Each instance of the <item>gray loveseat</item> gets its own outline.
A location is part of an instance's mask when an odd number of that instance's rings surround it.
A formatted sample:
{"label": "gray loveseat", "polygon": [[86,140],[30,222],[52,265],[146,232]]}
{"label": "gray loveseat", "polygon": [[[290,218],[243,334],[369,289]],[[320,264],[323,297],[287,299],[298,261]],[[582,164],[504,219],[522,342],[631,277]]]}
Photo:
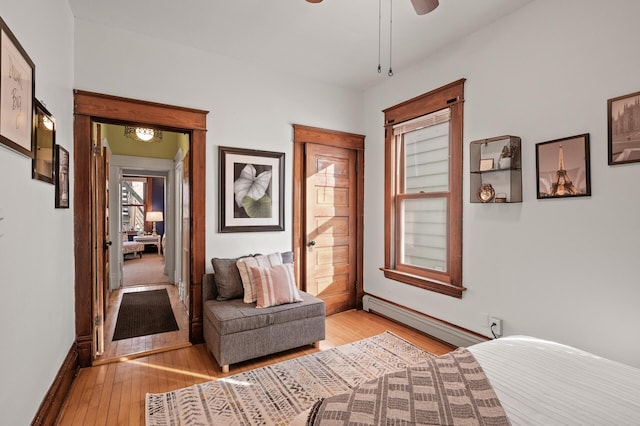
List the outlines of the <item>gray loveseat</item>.
{"label": "gray loveseat", "polygon": [[[203,334],[208,349],[224,372],[229,372],[229,365],[309,344],[315,345],[325,338],[325,306],[323,301],[307,293],[299,291],[302,301],[263,308],[256,308],[256,303],[245,303],[237,289],[237,282],[240,278],[234,263],[236,259],[213,259],[214,273],[203,275]],[[235,288],[230,293],[229,281]]]}

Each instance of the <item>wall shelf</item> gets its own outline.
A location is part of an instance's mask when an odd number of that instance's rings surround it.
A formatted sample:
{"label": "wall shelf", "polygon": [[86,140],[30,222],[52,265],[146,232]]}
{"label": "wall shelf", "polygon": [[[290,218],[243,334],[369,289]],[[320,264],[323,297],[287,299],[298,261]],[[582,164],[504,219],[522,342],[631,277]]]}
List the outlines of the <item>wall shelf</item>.
{"label": "wall shelf", "polygon": [[521,137],[506,135],[493,138],[474,141],[470,143],[470,202],[475,203],[513,203],[522,202],[521,153]]}

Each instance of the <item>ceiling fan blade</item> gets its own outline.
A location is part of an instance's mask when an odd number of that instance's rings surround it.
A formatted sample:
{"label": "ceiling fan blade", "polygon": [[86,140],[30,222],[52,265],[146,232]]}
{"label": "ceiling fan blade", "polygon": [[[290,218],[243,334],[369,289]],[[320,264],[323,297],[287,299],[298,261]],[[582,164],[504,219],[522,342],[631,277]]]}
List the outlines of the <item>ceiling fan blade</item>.
{"label": "ceiling fan blade", "polygon": [[413,6],[415,10],[418,15],[423,15],[428,13],[432,11],[439,6],[439,0],[411,0]]}
{"label": "ceiling fan blade", "polygon": [[319,3],[323,1],[321,0],[307,0],[307,2],[314,3]]}

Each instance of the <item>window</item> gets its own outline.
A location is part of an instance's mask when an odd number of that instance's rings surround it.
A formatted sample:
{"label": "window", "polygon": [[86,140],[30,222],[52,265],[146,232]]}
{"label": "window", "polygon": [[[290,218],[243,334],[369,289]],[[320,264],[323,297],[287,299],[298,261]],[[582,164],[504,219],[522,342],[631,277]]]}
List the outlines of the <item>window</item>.
{"label": "window", "polygon": [[123,177],[122,182],[122,225],[123,231],[138,232],[145,230],[145,196],[146,192],[147,178],[137,177]]}
{"label": "window", "polygon": [[464,79],[385,110],[385,265],[382,269],[386,278],[460,298],[464,289],[462,285],[462,157],[463,91]]}

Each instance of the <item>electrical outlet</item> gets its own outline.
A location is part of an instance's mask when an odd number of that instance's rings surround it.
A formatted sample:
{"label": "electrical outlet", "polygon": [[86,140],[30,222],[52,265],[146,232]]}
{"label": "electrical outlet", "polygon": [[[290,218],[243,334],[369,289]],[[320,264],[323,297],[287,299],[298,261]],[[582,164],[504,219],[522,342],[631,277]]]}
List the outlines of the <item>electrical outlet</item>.
{"label": "electrical outlet", "polygon": [[502,335],[502,329],[503,323],[502,319],[495,317],[489,317],[489,327],[497,337],[503,336]]}

